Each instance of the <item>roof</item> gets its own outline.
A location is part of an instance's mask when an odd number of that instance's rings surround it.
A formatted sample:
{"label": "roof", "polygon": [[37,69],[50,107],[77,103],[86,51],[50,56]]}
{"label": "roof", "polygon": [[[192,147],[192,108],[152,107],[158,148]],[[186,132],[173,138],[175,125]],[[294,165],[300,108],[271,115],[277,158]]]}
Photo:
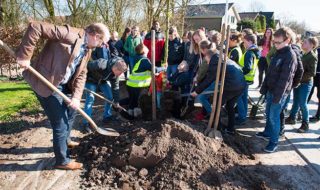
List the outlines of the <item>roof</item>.
{"label": "roof", "polygon": [[274,12],[260,12],[260,14],[265,16],[267,20],[270,19],[274,18]]}
{"label": "roof", "polygon": [[[225,14],[225,3],[220,3],[222,4],[208,4],[192,5],[188,5],[186,12],[186,17],[192,17],[196,16],[205,17],[223,17]],[[229,3],[229,9],[235,4],[233,3]]]}
{"label": "roof", "polygon": [[242,12],[244,13],[239,13],[239,15],[242,20],[246,19],[255,20],[259,14],[260,13],[254,12]]}
{"label": "roof", "polygon": [[274,12],[241,12],[243,13],[239,13],[239,14],[242,20],[243,19],[250,19],[254,20],[258,15],[264,15],[266,18],[266,20],[271,20],[274,16]]}

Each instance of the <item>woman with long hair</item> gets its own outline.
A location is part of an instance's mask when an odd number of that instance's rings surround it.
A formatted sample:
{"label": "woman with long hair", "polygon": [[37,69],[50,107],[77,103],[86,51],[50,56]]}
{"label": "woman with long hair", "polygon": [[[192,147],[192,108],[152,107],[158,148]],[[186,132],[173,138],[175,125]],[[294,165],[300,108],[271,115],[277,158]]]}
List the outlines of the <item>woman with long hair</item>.
{"label": "woman with long hair", "polygon": [[267,28],[265,31],[264,36],[260,41],[258,45],[262,48],[261,55],[261,56],[258,63],[259,77],[259,83],[258,87],[261,87],[263,80],[263,76],[267,71],[268,66],[266,57],[268,53],[271,48],[273,37],[273,29],[271,28]]}

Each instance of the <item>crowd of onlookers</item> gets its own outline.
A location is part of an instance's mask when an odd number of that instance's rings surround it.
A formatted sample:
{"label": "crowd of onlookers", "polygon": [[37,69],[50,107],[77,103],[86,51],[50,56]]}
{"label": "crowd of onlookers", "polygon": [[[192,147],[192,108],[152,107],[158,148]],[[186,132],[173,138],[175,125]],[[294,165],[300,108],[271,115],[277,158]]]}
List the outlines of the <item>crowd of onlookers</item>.
{"label": "crowd of onlookers", "polygon": [[[202,28],[197,30],[184,32],[181,39],[175,26],[170,27],[168,40],[161,30],[159,22],[155,21],[151,29],[155,31],[155,54],[150,53],[152,41],[150,31],[141,33],[138,26],[126,28],[119,40],[117,32],[112,32],[111,37],[108,27],[101,23],[92,23],[84,29],[74,28],[68,25],[59,26],[48,23],[35,21],[30,23],[15,53],[17,63],[24,69],[23,75],[25,80],[29,83],[49,120],[53,131],[53,148],[55,156],[55,168],[69,170],[81,169],[83,164],[71,160],[67,150],[80,144],[70,139],[70,134],[76,115],[76,111],[80,109],[82,95],[85,90],[85,104],[84,111],[91,117],[95,96],[92,92],[101,91],[106,98],[113,102],[113,109],[121,109],[121,105],[127,108],[127,114],[132,118],[140,117],[143,112],[138,102],[149,98],[149,94],[156,91],[157,109],[169,111],[173,117],[182,118],[185,113],[193,110],[194,102],[200,102],[202,106],[199,112],[195,114],[194,120],[206,120],[217,109],[216,102],[211,103],[211,97],[216,88],[222,93],[221,105],[226,111],[228,122],[219,122],[219,127],[222,132],[231,135],[235,135],[235,125],[246,125],[248,114],[248,94],[249,86],[253,84],[257,77],[261,97],[265,97],[265,106],[266,124],[263,131],[256,133],[256,137],[267,140],[269,144],[263,149],[267,152],[274,152],[277,148],[279,137],[284,134],[285,124],[294,124],[301,119],[301,125],[297,132],[304,133],[308,131],[310,122],[318,122],[320,118],[320,70],[318,40],[313,37],[306,37],[301,45],[295,34],[290,28],[284,27],[274,31],[268,27],[261,39],[250,29],[244,29],[240,32],[233,31],[227,41],[218,31],[206,31]],[[315,89],[317,89],[318,109],[315,115],[309,118],[308,104]],[[103,123],[109,123],[119,118],[113,116],[111,104],[106,102],[103,115]],[[128,97],[120,99],[120,87],[119,78],[124,75]],[[156,89],[150,89],[152,72],[151,55],[155,56],[155,77]],[[45,40],[45,44],[35,60],[31,61],[36,45],[41,39]],[[174,99],[172,109],[167,109],[170,91],[179,94],[179,98]],[[49,87],[39,79],[39,75],[35,75],[35,70],[57,88]],[[98,129],[92,124],[92,128],[103,134],[116,135],[114,131]],[[293,105],[287,118],[286,114],[291,97],[293,93]],[[218,80],[221,70],[222,63],[225,73],[224,81]],[[91,131],[87,120],[83,120],[83,126],[87,133]],[[167,55],[164,46],[167,41],[168,47]],[[71,98],[61,97],[61,93]],[[257,69],[260,75],[255,77]]]}
{"label": "crowd of onlookers", "polygon": [[[320,120],[320,69],[319,60],[320,50],[317,38],[312,37],[304,38],[302,45],[291,28],[283,27],[274,32],[272,28],[267,28],[262,36],[258,36],[250,29],[244,29],[240,32],[235,31],[230,34],[229,47],[227,51],[225,42],[221,42],[222,36],[218,31],[206,31],[202,28],[195,31],[187,31],[180,37],[177,28],[172,26],[169,31],[167,60],[164,55],[165,36],[160,27],[159,22],[154,21],[151,30],[155,30],[155,55],[156,77],[157,108],[161,108],[161,96],[168,89],[179,91],[183,94],[191,94],[182,100],[174,112],[174,116],[179,117],[181,106],[193,103],[194,99],[202,104],[203,109],[194,116],[196,120],[207,119],[210,115],[212,107],[210,101],[210,96],[215,88],[215,82],[220,54],[228,52],[228,60],[222,62],[226,65],[226,72],[222,102],[228,116],[228,123],[225,127],[222,123],[218,124],[221,130],[229,134],[235,134],[235,125],[243,125],[247,122],[248,104],[248,94],[249,86],[257,82],[261,94],[266,98],[266,125],[264,131],[256,134],[257,137],[270,141],[264,151],[271,152],[276,150],[279,137],[284,134],[284,124],[295,124],[300,118],[301,126],[297,131],[301,133],[308,131],[310,122],[316,122]],[[142,113],[138,103],[141,92],[145,89],[149,90],[151,79],[151,32],[141,31],[137,25],[131,28],[127,27],[120,38],[117,32],[112,32],[110,40],[101,47],[96,48],[92,55],[92,59],[88,64],[88,72],[85,87],[92,91],[100,90],[106,98],[112,100],[116,103],[127,104],[128,108],[128,113],[134,117],[139,117]],[[315,88],[317,89],[318,107],[317,114],[310,118],[308,105]],[[124,73],[129,97],[120,101],[119,95],[119,76]],[[86,93],[85,111],[91,116],[94,96],[90,93]],[[110,104],[106,104],[103,118],[103,122],[107,123],[116,119],[112,114]],[[293,93],[293,104],[289,116],[285,119],[291,95]],[[254,80],[257,70],[258,71],[258,81]],[[89,131],[88,125],[84,119],[85,128]]]}

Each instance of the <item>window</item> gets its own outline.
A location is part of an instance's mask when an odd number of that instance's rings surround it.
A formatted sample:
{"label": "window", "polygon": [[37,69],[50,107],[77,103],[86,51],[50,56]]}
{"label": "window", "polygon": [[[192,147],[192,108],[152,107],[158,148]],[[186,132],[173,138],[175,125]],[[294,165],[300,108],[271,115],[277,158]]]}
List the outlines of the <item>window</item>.
{"label": "window", "polygon": [[231,23],[235,23],[235,17],[233,16],[231,16]]}

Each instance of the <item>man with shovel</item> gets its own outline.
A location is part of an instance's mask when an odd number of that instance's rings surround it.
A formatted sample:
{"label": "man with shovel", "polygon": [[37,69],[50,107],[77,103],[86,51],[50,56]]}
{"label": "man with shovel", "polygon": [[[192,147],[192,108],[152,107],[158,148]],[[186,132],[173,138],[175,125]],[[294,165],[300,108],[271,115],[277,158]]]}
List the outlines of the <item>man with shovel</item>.
{"label": "man with shovel", "polygon": [[[41,22],[32,22],[29,25],[20,45],[16,51],[17,63],[26,70],[23,73],[24,78],[30,85],[34,91],[50,122],[53,132],[53,145],[56,162],[54,167],[58,169],[72,170],[81,169],[83,164],[71,160],[67,155],[67,148],[76,144],[71,144],[70,137],[70,133],[76,113],[76,109],[80,107],[80,101],[86,80],[87,64],[91,54],[91,49],[101,46],[103,42],[108,41],[110,34],[106,25],[99,23],[91,24],[84,29],[74,28],[68,25],[62,26],[57,26],[52,24]],[[36,45],[42,39],[46,40],[46,44],[37,57],[32,63],[32,67],[36,70],[61,91],[72,99],[70,102],[64,102],[62,97],[53,91],[28,70]]]}
{"label": "man with shovel", "polygon": [[[99,87],[100,90],[108,100],[112,101],[118,105],[119,99],[119,76],[127,70],[127,66],[125,62],[122,58],[118,57],[113,57],[115,58],[107,59],[102,58],[88,62],[88,71],[87,80],[85,85],[86,89],[91,90],[89,91],[95,92]],[[94,103],[95,98],[94,94],[89,92],[85,92],[86,95],[86,99],[84,111],[90,116],[92,115],[92,107]],[[102,121],[106,124],[116,119],[112,116],[111,104],[106,103]],[[85,131],[89,133],[92,131],[89,127],[89,124],[85,118],[83,122]]]}

